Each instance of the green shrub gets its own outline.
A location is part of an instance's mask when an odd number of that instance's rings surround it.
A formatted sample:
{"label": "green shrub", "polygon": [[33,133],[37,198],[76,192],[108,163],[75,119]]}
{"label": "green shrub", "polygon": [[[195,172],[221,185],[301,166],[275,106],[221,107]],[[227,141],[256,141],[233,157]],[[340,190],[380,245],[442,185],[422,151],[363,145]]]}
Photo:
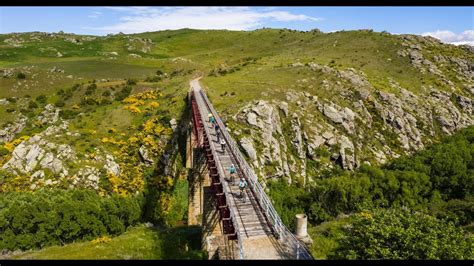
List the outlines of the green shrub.
{"label": "green shrub", "polygon": [[55,106],[58,107],[64,107],[65,105],[65,103],[63,99],[59,99],[55,102]]}
{"label": "green shrub", "polygon": [[97,87],[98,86],[94,83],[92,83],[92,84],[88,86],[86,90],[85,95],[91,95],[96,91]]}
{"label": "green shrub", "polygon": [[23,250],[41,248],[46,246],[70,243],[77,240],[90,240],[105,234],[116,235],[124,232],[127,228],[136,224],[140,221],[143,196],[130,197],[123,197],[115,194],[107,197],[101,197],[95,191],[85,190],[43,190],[32,192],[13,192],[5,193],[0,199],[0,249],[13,250],[19,249]]}
{"label": "green shrub", "polygon": [[17,79],[25,79],[26,77],[27,76],[23,73],[21,72],[17,74]]}
{"label": "green shrub", "polygon": [[135,79],[127,79],[126,84],[129,85],[136,85],[137,84],[137,80]]}
{"label": "green shrub", "polygon": [[47,100],[47,97],[43,94],[39,95],[37,98],[36,96],[36,100],[38,103],[45,104]]}
{"label": "green shrub", "polygon": [[29,109],[33,109],[38,108],[38,105],[35,101],[31,100],[30,99],[28,106]]}
{"label": "green shrub", "polygon": [[116,101],[121,101],[130,95],[131,91],[132,91],[132,87],[130,86],[124,86],[120,92],[116,93],[115,98]]}
{"label": "green shrub", "polygon": [[339,259],[453,259],[472,259],[474,248],[474,240],[472,236],[466,236],[463,231],[452,224],[422,213],[413,212],[408,209],[382,209],[369,212],[363,212],[355,216],[354,221],[350,226],[345,228],[345,237],[341,240],[338,248],[332,258]]}
{"label": "green shrub", "polygon": [[9,152],[3,145],[2,145],[0,145],[0,156],[4,156],[10,153]]}
{"label": "green shrub", "polygon": [[60,110],[59,114],[61,118],[66,119],[71,119],[77,116],[79,113],[78,111],[70,110]]}

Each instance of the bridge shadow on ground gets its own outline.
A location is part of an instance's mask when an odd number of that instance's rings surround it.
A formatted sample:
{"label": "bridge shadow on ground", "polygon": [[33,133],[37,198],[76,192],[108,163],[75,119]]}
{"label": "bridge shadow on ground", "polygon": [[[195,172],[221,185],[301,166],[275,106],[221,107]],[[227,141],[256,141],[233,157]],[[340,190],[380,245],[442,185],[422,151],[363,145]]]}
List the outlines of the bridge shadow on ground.
{"label": "bridge shadow on ground", "polygon": [[201,226],[176,226],[178,227],[166,228],[154,228],[151,230],[155,231],[158,236],[153,244],[155,250],[158,252],[161,259],[190,259],[194,260],[207,259],[207,254],[201,250]]}
{"label": "bridge shadow on ground", "polygon": [[[191,112],[190,108],[187,102],[187,97],[182,100],[185,101],[185,106],[179,118],[175,118],[179,123],[163,149],[163,153],[152,172],[147,174],[145,177],[145,200],[143,214],[142,216],[144,221],[150,221],[154,223],[164,223],[158,219],[156,214],[158,201],[161,193],[171,192],[175,187],[168,188],[168,190],[158,186],[155,181],[158,178],[170,175],[176,182],[181,174],[179,170],[184,168],[186,163],[186,135],[190,120]],[[161,122],[164,123],[168,123],[171,118],[164,116]],[[176,161],[180,158],[180,162]]]}
{"label": "bridge shadow on ground", "polygon": [[[152,229],[156,232],[157,236],[154,247],[162,259],[206,259],[207,257],[202,250],[201,242],[202,230],[201,226],[174,225],[170,226],[166,224],[163,213],[159,206],[162,193],[173,193],[174,187],[165,189],[156,184],[155,180],[167,176],[173,177],[175,186],[178,179],[183,176],[184,170],[186,166],[186,149],[187,135],[191,118],[191,109],[187,97],[182,99],[185,101],[185,107],[177,119],[178,124],[171,137],[164,146],[163,153],[153,170],[146,175],[145,190],[145,201],[142,215],[143,221],[149,221],[153,223],[157,226]],[[182,215],[182,221],[175,221],[174,224],[181,223],[187,218],[187,208],[184,208]],[[171,118],[166,114],[163,118],[162,123],[168,123]]]}

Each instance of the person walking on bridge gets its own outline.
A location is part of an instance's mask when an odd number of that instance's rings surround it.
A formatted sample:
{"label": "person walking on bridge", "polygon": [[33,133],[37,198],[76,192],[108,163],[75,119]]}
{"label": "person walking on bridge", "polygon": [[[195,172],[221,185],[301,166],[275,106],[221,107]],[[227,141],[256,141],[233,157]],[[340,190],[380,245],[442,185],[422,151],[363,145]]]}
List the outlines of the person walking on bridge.
{"label": "person walking on bridge", "polygon": [[216,131],[217,143],[220,143],[220,138],[221,134],[220,131]]}
{"label": "person walking on bridge", "polygon": [[226,144],[225,140],[222,138],[220,141],[221,146],[222,150],[222,154],[223,153],[225,152],[225,148]]}

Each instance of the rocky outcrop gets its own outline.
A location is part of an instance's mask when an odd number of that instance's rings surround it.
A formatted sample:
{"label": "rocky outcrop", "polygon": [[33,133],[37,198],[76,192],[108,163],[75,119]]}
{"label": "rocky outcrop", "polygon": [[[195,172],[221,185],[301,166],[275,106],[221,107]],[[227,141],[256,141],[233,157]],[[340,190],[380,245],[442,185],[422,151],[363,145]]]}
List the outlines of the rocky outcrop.
{"label": "rocky outcrop", "polygon": [[79,186],[92,188],[96,190],[99,188],[100,172],[97,168],[91,166],[87,166],[85,167],[80,169],[72,178],[72,184],[76,186]]}
{"label": "rocky outcrop", "polygon": [[148,149],[143,145],[139,148],[139,153],[140,157],[144,163],[148,165],[152,165],[154,161],[153,160],[150,156]]}
{"label": "rocky outcrop", "polygon": [[177,129],[178,124],[176,120],[176,118],[175,120],[174,118],[170,120],[169,123],[172,130],[175,131],[176,127]]}
{"label": "rocky outcrop", "polygon": [[8,126],[3,129],[0,129],[0,142],[4,142],[4,143],[12,141],[15,138],[16,134],[20,133],[24,128],[28,119],[24,116],[20,114],[18,118],[16,119],[14,123]]}
{"label": "rocky outcrop", "polygon": [[73,160],[77,159],[76,155],[72,147],[66,144],[57,145],[47,141],[40,135],[36,135],[21,143],[13,150],[11,159],[5,163],[2,168],[18,173],[25,174],[30,174],[38,167],[44,169],[48,169],[53,173],[61,176],[65,176],[68,174],[68,170],[64,166],[63,162],[67,160]]}
{"label": "rocky outcrop", "polygon": [[154,42],[150,39],[142,38],[138,38],[127,36],[128,40],[129,39],[127,44],[126,47],[128,51],[139,51],[143,53],[147,53],[151,52],[151,51],[154,46]]}
{"label": "rocky outcrop", "polygon": [[[337,91],[333,99],[321,99],[304,89],[312,90],[309,84],[312,78],[297,80],[299,90],[291,89],[286,90],[286,101],[294,104],[290,106],[287,102],[276,101],[270,102],[261,100],[249,104],[240,110],[233,118],[238,122],[246,124],[251,134],[240,141],[245,150],[251,150],[253,165],[261,177],[287,176],[291,180],[310,180],[316,174],[310,171],[319,171],[307,166],[307,160],[319,162],[318,168],[323,169],[332,168],[335,163],[344,169],[355,170],[361,163],[358,158],[364,158],[362,163],[371,164],[380,164],[404,154],[408,154],[422,148],[432,140],[439,128],[448,135],[456,130],[474,124],[472,116],[473,99],[457,93],[449,93],[432,87],[420,89],[420,93],[416,94],[404,88],[393,79],[388,78],[390,90],[380,90],[372,86],[363,72],[352,69],[344,70],[336,70],[330,67],[311,63],[300,67],[307,67],[336,77],[340,80],[332,84],[328,79],[323,80],[321,90]],[[424,67],[430,65],[421,59]],[[252,147],[257,142],[259,149]],[[411,48],[418,51],[420,47]]]}
{"label": "rocky outcrop", "polygon": [[109,173],[111,173],[116,176],[120,176],[120,172],[121,173],[119,164],[116,163],[114,157],[110,154],[106,154],[106,159],[104,167]]}
{"label": "rocky outcrop", "polygon": [[341,124],[343,120],[342,115],[333,107],[329,105],[324,105],[324,112],[323,110],[324,115],[330,119],[333,122],[337,124]]}
{"label": "rocky outcrop", "polygon": [[240,145],[244,150],[247,155],[250,159],[251,164],[255,167],[258,168],[259,166],[258,162],[257,153],[254,147],[253,142],[250,138],[244,137],[245,138],[241,138],[239,142]]}
{"label": "rocky outcrop", "polygon": [[58,121],[59,115],[60,110],[53,105],[51,104],[49,104],[45,106],[43,112],[38,116],[37,120],[42,124],[54,124]]}

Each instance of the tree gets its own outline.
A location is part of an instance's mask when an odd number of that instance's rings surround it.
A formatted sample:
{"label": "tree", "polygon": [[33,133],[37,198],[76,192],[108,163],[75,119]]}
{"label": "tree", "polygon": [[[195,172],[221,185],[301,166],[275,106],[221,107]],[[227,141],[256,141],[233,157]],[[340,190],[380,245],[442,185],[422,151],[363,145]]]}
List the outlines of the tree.
{"label": "tree", "polygon": [[38,108],[38,105],[35,101],[31,100],[30,101],[28,105],[28,106],[29,109],[33,109]]}
{"label": "tree", "polygon": [[128,79],[127,80],[126,84],[129,85],[136,85],[137,84],[137,80],[135,79],[130,79],[132,78]]}
{"label": "tree", "polygon": [[460,229],[455,227],[453,223],[444,221],[422,213],[413,212],[407,209],[395,208],[397,209],[377,209],[371,212],[362,212],[356,215],[351,226],[346,227],[344,235],[337,250],[333,258],[340,259],[472,259],[474,248],[474,240],[472,236],[468,236]]}
{"label": "tree", "polygon": [[47,97],[43,94],[39,95],[37,98],[36,96],[36,101],[42,104],[45,104],[47,100]]}
{"label": "tree", "polygon": [[27,76],[23,73],[21,72],[17,74],[17,78],[20,79],[25,79],[26,77]]}

